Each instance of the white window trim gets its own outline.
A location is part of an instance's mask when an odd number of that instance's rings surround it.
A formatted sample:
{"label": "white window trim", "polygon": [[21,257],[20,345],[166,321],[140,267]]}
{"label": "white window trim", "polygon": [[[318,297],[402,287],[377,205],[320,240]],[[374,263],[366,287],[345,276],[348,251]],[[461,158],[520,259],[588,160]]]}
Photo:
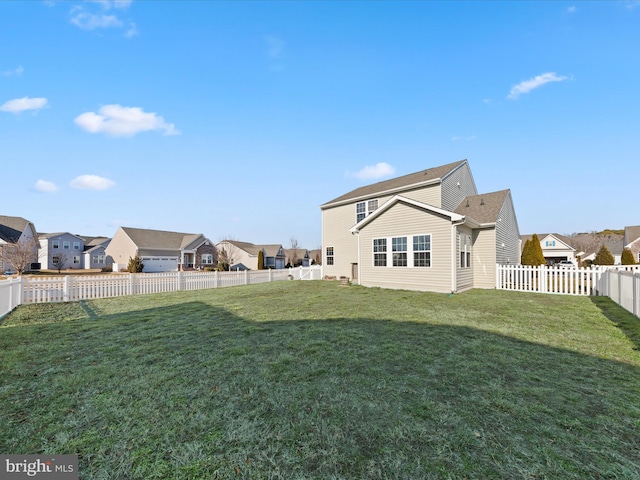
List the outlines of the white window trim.
{"label": "white window trim", "polygon": [[[379,208],[379,198],[373,198],[355,203],[356,224],[358,223],[368,216],[372,213]],[[363,218],[358,219],[359,211],[358,213],[358,206],[364,204],[363,212],[359,212],[365,214]],[[370,209],[370,204],[375,201],[375,208]]]}
{"label": "white window trim", "polygon": [[[325,251],[326,265],[334,266],[335,264],[335,248],[332,246],[327,246],[326,248],[325,246]],[[329,249],[331,249],[332,254],[331,255],[327,254]],[[333,262],[329,263],[329,262],[329,258],[331,258]]]}
{"label": "white window trim", "polygon": [[[433,235],[430,233],[416,233],[414,234],[405,234],[389,236],[384,236],[372,238],[371,245],[372,249],[371,264],[372,268],[381,268],[404,269],[410,268],[425,269],[429,269],[433,268]],[[407,238],[407,249],[401,253],[407,253],[407,266],[393,266],[393,247],[392,238],[401,238],[403,237]],[[373,240],[379,240],[382,239],[386,239],[387,243],[386,250],[387,261],[385,266],[375,266],[375,254],[380,252],[374,252]],[[417,236],[429,236],[429,250],[413,250],[413,237]],[[430,253],[430,257],[429,266],[414,266],[414,253],[418,252],[426,252]],[[391,259],[389,256],[391,253]]]}
{"label": "white window trim", "polygon": [[[466,233],[458,232],[458,267],[461,269],[468,269],[472,267],[472,236]],[[464,259],[463,263],[461,253],[465,253]],[[469,241],[468,246],[466,241],[468,239]],[[465,240],[464,246],[463,244],[463,240]]]}

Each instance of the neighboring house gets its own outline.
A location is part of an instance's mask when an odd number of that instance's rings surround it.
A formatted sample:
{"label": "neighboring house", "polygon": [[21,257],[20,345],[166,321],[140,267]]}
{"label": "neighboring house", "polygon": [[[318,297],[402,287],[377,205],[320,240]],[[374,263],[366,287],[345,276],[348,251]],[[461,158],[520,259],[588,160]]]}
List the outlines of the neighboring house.
{"label": "neighboring house", "polygon": [[38,257],[42,269],[58,270],[59,269],[79,269],[83,268],[84,238],[67,232],[60,232],[56,233],[40,234],[38,237],[40,246]]}
{"label": "neighboring house", "polygon": [[632,253],[636,262],[640,263],[640,226],[627,226],[624,231],[623,244],[624,248],[629,249]]}
{"label": "neighboring house", "polygon": [[[567,260],[577,264],[577,253],[574,247],[571,246],[571,240],[569,237],[554,233],[552,234],[538,234],[541,248],[547,265],[553,265],[559,263],[560,261]],[[533,235],[521,235],[521,250],[520,254],[522,254],[522,249],[527,240],[531,240]]]}
{"label": "neighboring house", "polygon": [[233,240],[224,240],[215,245],[221,257],[223,249],[231,259],[230,270],[258,270],[258,256],[260,251],[263,251],[264,264],[264,268],[283,269],[285,266],[285,254],[282,245],[278,244],[257,245],[252,243]]}
{"label": "neighboring house", "polygon": [[194,234],[124,227],[120,227],[105,249],[106,262],[113,264],[114,271],[119,271],[126,268],[130,259],[138,255],[141,259],[144,266],[143,272],[161,272],[198,269],[215,266],[217,257],[214,245],[203,234]]}
{"label": "neighboring house", "polygon": [[595,258],[602,245],[606,246],[607,248],[614,258],[614,265],[621,265],[621,260],[623,248],[623,239],[612,239],[610,240],[606,240],[601,244],[591,248],[586,251],[581,257],[581,262],[590,261],[596,260]]}
{"label": "neighboring house", "polygon": [[520,259],[519,231],[510,190],[505,190],[479,195],[467,161],[463,160],[355,189],[320,206],[322,214],[323,270],[327,277],[350,277],[360,285],[442,292],[457,292],[472,288],[495,288],[496,264],[518,264]]}
{"label": "neighboring house", "polygon": [[314,249],[309,251],[309,253],[311,265],[320,265],[322,262],[322,249]]}
{"label": "neighboring house", "polygon": [[310,252],[306,249],[284,249],[286,260],[286,265],[293,267],[300,267],[298,266],[308,267],[310,264]]}
{"label": "neighboring house", "polygon": [[85,269],[104,269],[111,266],[106,253],[106,248],[110,242],[111,239],[104,237],[83,237],[84,241],[85,241],[83,255],[83,264]]}
{"label": "neighboring house", "polygon": [[24,249],[29,264],[37,262],[38,256],[37,232],[33,223],[21,217],[4,216],[0,215],[0,265],[1,269],[0,274],[6,271],[17,271],[11,260],[12,256],[16,255],[16,249]]}

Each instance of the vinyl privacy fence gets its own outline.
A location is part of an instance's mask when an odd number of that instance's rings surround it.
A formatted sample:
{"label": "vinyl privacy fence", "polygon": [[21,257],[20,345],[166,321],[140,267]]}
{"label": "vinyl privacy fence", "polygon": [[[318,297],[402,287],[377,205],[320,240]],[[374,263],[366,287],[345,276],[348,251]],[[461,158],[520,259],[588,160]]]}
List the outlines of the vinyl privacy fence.
{"label": "vinyl privacy fence", "polygon": [[158,293],[185,290],[198,290],[289,280],[317,280],[322,278],[322,266],[317,266],[286,269],[227,272],[169,272],[159,273],[87,275],[46,277],[42,276],[26,276],[0,281],[0,318],[20,304],[73,301],[152,293]]}
{"label": "vinyl privacy fence", "polygon": [[630,266],[603,266],[588,268],[563,268],[543,266],[536,267],[520,265],[497,265],[496,284],[497,289],[556,294],[607,296],[635,315],[640,317],[640,265]]}

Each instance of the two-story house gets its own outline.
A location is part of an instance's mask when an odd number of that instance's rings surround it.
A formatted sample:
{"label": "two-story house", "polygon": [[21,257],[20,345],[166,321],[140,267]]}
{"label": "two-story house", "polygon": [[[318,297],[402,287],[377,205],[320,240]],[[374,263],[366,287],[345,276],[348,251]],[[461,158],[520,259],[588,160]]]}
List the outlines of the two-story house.
{"label": "two-story house", "polygon": [[15,272],[19,270],[28,270],[32,263],[37,263],[38,253],[37,234],[36,229],[33,223],[21,217],[6,216],[0,215],[0,274],[6,271]]}
{"label": "two-story house", "polygon": [[59,232],[57,233],[40,234],[38,237],[40,247],[38,254],[38,259],[42,269],[79,269],[83,268],[84,238],[67,232]]}
{"label": "two-story house", "polygon": [[479,194],[466,159],[358,188],[321,205],[322,221],[322,260],[325,276],[348,277],[360,285],[442,292],[457,292],[472,288],[495,288],[496,264],[519,264],[519,230],[510,190]]}

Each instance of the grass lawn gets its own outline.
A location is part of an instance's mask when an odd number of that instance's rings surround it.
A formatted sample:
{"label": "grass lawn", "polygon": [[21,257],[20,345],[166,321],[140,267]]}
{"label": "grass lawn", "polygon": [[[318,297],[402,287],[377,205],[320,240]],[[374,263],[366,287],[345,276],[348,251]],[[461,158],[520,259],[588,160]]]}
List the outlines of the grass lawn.
{"label": "grass lawn", "polygon": [[49,454],[79,453],[81,479],[363,478],[368,479],[639,479],[640,470],[640,321],[607,299],[477,290],[453,296],[438,294],[338,286],[335,282],[302,282],[298,281],[60,304],[21,306],[0,324],[0,453]]}

